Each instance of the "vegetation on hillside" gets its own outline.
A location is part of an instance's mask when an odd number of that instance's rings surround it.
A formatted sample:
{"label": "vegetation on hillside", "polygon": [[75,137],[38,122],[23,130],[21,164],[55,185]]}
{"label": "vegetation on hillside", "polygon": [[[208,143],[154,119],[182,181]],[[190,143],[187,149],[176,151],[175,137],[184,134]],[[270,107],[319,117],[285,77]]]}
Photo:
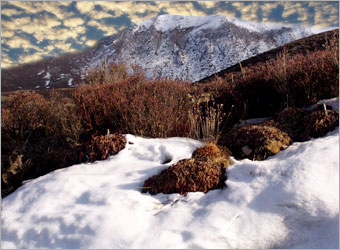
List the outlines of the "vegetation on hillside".
{"label": "vegetation on hillside", "polygon": [[[108,130],[113,133],[128,133],[148,137],[170,137],[177,136],[208,140],[228,146],[233,154],[247,157],[244,146],[252,147],[251,142],[243,142],[239,145],[233,145],[240,140],[230,139],[234,136],[240,138],[233,127],[242,120],[258,117],[276,117],[270,127],[264,125],[245,127],[239,131],[257,131],[253,134],[277,133],[284,135],[283,144],[270,153],[253,147],[252,152],[259,151],[259,155],[249,154],[251,158],[262,159],[277,152],[295,140],[306,140],[311,136],[321,136],[338,125],[338,112],[325,110],[315,113],[303,113],[300,118],[301,123],[296,123],[296,119],[290,119],[292,124],[286,123],[290,120],[277,118],[283,109],[301,108],[314,103],[321,99],[339,96],[339,64],[338,37],[334,36],[333,40],[326,40],[323,49],[290,55],[284,51],[273,60],[259,63],[254,67],[243,67],[240,74],[231,73],[206,83],[192,85],[185,82],[166,79],[149,81],[138,69],[134,75],[129,75],[123,65],[106,66],[95,71],[85,80],[88,84],[75,89],[66,97],[52,90],[48,99],[33,91],[16,91],[1,108],[2,172],[2,196],[8,195],[21,185],[23,180],[34,178],[59,168],[86,161],[104,158],[100,154],[117,151],[110,141],[105,141],[100,135],[106,135]],[[303,121],[307,124],[309,133],[297,129]],[[118,149],[121,149],[122,140],[118,139]],[[316,123],[323,125],[321,130]],[[266,140],[265,145],[272,144]]]}

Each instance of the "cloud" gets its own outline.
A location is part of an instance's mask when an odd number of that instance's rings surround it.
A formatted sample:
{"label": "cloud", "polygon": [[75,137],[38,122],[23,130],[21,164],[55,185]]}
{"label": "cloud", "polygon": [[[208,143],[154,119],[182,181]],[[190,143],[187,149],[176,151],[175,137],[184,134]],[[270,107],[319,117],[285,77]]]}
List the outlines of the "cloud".
{"label": "cloud", "polygon": [[170,14],[180,15],[189,16],[199,16],[204,15],[204,12],[200,10],[198,10],[194,7],[192,2],[185,2],[182,4],[177,4],[172,2],[167,5],[163,5],[164,10],[165,10]]}
{"label": "cloud", "polygon": [[95,3],[94,2],[82,1],[77,1],[76,4],[77,9],[82,13],[84,14],[88,13],[94,9],[95,5]]}
{"label": "cloud", "polygon": [[1,30],[9,30],[13,31],[21,29],[22,27],[23,26],[30,23],[31,22],[31,18],[27,16],[28,17],[12,18],[11,21],[5,20],[1,20]]}
{"label": "cloud", "polygon": [[5,54],[6,55],[2,55],[1,58],[1,68],[7,68],[13,66],[17,64],[17,62],[12,60]]}
{"label": "cloud", "polygon": [[19,56],[19,59],[18,60],[20,63],[21,64],[32,62],[33,62],[43,59],[43,57],[40,53],[36,53],[32,55],[28,54],[26,54]]}
{"label": "cloud", "polygon": [[31,4],[34,2],[26,2],[16,1],[12,1],[10,2],[6,2],[6,5],[9,6],[14,6],[24,11],[25,11],[26,14],[32,14],[37,13],[41,11],[35,4]]}
{"label": "cloud", "polygon": [[[339,5],[336,1],[332,4],[327,4],[323,2],[311,2],[309,6],[314,7],[315,11],[314,22],[315,20],[315,25],[322,27],[329,26],[338,26],[339,24],[339,12],[338,14]],[[332,24],[334,25],[329,25]]]}
{"label": "cloud", "polygon": [[233,6],[241,13],[241,17],[243,20],[250,21],[259,21],[258,12],[261,7],[259,2],[253,2],[247,5],[243,2],[233,2],[232,5]]}
{"label": "cloud", "polygon": [[42,15],[39,19],[35,18],[32,18],[28,16],[27,17],[13,18],[9,21],[5,20],[2,20],[1,25],[1,30],[5,32],[15,32],[13,31],[20,32],[24,32],[33,34],[40,31],[49,31],[54,27],[60,25],[61,23],[58,19],[52,18],[47,15]]}
{"label": "cloud", "polygon": [[11,9],[3,9],[1,12],[2,15],[10,16],[19,15],[25,12],[21,11],[23,10]]}
{"label": "cloud", "polygon": [[65,43],[59,42],[61,43],[56,43],[54,46],[59,49],[66,52],[71,52],[75,50],[71,48],[72,44],[70,43]]}
{"label": "cloud", "polygon": [[6,45],[7,45],[11,48],[21,48],[25,50],[23,51],[28,51],[30,49],[34,49],[38,51],[41,51],[41,48],[31,43],[28,39],[20,37],[13,37],[15,38],[6,41]]}
{"label": "cloud", "polygon": [[102,20],[90,20],[87,24],[97,28],[99,30],[104,31],[102,32],[106,35],[111,35],[116,33],[119,31],[114,26],[110,25],[106,25],[104,21]]}
{"label": "cloud", "polygon": [[[98,40],[105,36],[111,35],[128,26],[132,23],[137,23],[164,13],[189,16],[199,16],[219,14],[236,17],[249,21],[279,22],[284,23],[294,22],[303,25],[321,26],[339,26],[339,2],[333,2],[248,2],[221,2],[217,1],[177,2],[168,1],[138,2],[124,1],[120,2],[104,1],[45,1],[39,2],[17,1],[1,2],[1,12],[3,16],[1,22],[2,44],[6,46],[2,51],[3,55],[2,66],[16,63],[16,57],[26,62],[30,57],[35,59],[49,54],[72,51],[76,48],[91,46]],[[16,55],[22,52],[21,57]],[[37,51],[32,54],[32,50]]]}
{"label": "cloud", "polygon": [[81,18],[77,17],[73,17],[75,18],[70,18],[63,21],[63,22],[65,26],[74,27],[84,24],[84,22]]}
{"label": "cloud", "polygon": [[90,47],[96,44],[98,42],[95,40],[88,40],[88,42],[87,40],[85,44]]}
{"label": "cloud", "polygon": [[13,32],[15,31],[7,30],[2,30],[1,32],[1,36],[4,38],[8,38],[13,37],[15,33]]}
{"label": "cloud", "polygon": [[64,9],[65,8],[71,4],[73,2],[67,1],[45,1],[33,2],[15,1],[11,1],[9,2],[5,5],[10,7],[13,6],[20,9],[25,13],[29,15],[32,14],[37,14],[47,12],[51,15],[56,17],[61,20],[74,14],[69,12]]}
{"label": "cloud", "polygon": [[216,2],[214,1],[203,1],[198,3],[203,6],[205,7],[203,8],[209,8],[207,9],[211,8],[215,8],[216,6]]}

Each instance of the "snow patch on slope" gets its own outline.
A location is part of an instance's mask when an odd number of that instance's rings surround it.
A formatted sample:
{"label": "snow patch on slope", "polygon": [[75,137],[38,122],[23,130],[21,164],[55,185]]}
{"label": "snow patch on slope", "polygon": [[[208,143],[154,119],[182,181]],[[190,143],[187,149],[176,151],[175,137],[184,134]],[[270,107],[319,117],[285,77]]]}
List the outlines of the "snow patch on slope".
{"label": "snow patch on slope", "polygon": [[51,79],[50,81],[51,75],[48,71],[45,76],[44,75],[43,79],[46,79],[45,84],[45,88],[49,88],[51,86],[49,86]]}
{"label": "snow patch on slope", "polygon": [[45,72],[45,70],[43,70],[39,72],[38,71],[37,75],[40,75]]}
{"label": "snow patch on slope", "polygon": [[68,86],[71,87],[74,85],[72,83],[73,79],[74,78],[70,78],[68,81]]}

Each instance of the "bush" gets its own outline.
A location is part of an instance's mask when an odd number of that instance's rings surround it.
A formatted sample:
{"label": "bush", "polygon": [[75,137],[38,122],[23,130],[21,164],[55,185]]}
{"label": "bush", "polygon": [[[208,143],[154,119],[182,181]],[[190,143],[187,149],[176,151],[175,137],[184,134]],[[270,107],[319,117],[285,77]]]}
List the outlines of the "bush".
{"label": "bush", "polygon": [[36,92],[23,91],[19,91],[14,94],[10,96],[7,105],[2,109],[2,113],[5,117],[2,117],[2,125],[6,131],[11,132],[13,136],[19,137],[21,140],[25,140],[30,134],[35,133],[34,135],[43,134],[45,133],[46,124],[48,113],[49,106],[47,101],[42,96],[35,93]]}
{"label": "bush", "polygon": [[94,68],[90,70],[87,74],[86,78],[84,80],[85,84],[106,84],[112,82],[114,82],[126,79],[129,77],[128,72],[127,66],[123,64],[113,64],[107,65],[109,64],[105,63],[100,67]]}
{"label": "bush", "polygon": [[118,133],[112,134],[111,135],[108,130],[107,135],[103,136],[104,135],[98,136],[93,136],[92,139],[90,146],[89,145],[90,151],[89,156],[90,162],[93,162],[97,160],[103,160],[107,159],[110,155],[114,155],[118,153],[120,150],[124,149],[126,144],[126,140],[125,137]]}
{"label": "bush", "polygon": [[78,108],[78,112],[83,122],[83,126],[91,131],[100,131],[100,133],[105,133],[107,129],[118,132],[129,133],[142,136],[154,137],[184,136],[189,134],[190,126],[187,118],[189,110],[192,104],[188,94],[190,90],[189,84],[176,81],[165,80],[147,81],[144,77],[135,76],[124,80],[104,85],[83,86],[75,90],[73,97]]}
{"label": "bush", "polygon": [[339,113],[335,110],[314,110],[303,118],[302,125],[303,130],[300,135],[301,139],[305,141],[306,140],[311,137],[315,138],[324,136],[325,135],[329,132],[334,130],[335,128],[339,126]]}
{"label": "bush", "polygon": [[339,79],[338,48],[338,38],[334,37],[328,44],[325,44],[325,49],[321,50],[291,55],[285,50],[274,59],[267,61],[258,63],[249,67],[241,67],[241,72],[233,72],[228,74],[223,77],[218,77],[205,84],[197,84],[207,93],[211,94],[211,98],[216,104],[223,105],[224,118],[221,127],[228,129],[241,120],[253,118],[272,116],[284,108],[299,107],[314,104],[320,100],[335,97],[339,95],[339,88],[338,83]]}
{"label": "bush", "polygon": [[211,144],[198,149],[193,154],[192,159],[182,160],[176,164],[169,167],[168,169],[164,170],[158,175],[153,176],[144,182],[142,192],[148,192],[151,194],[165,193],[164,194],[176,193],[183,194],[189,192],[207,192],[210,190],[222,188],[225,186],[225,182],[227,178],[225,174],[226,167],[230,164],[229,153],[223,149]]}
{"label": "bush", "polygon": [[278,113],[275,117],[275,126],[279,129],[285,132],[291,137],[293,141],[300,141],[300,133],[303,123],[302,125],[302,120],[308,112],[300,108],[296,108],[290,107],[292,108],[288,108],[284,109]]}
{"label": "bush", "polygon": [[23,180],[34,178],[60,168],[84,161],[85,158],[81,157],[81,152],[85,150],[81,142],[81,137],[84,131],[77,116],[75,106],[69,98],[63,98],[55,95],[48,101],[43,97],[34,92],[22,91],[18,91],[11,95],[7,104],[1,109],[2,115],[1,123],[2,143],[2,153],[1,157],[2,167],[2,196],[7,195],[21,185]]}
{"label": "bush", "polygon": [[287,107],[301,107],[305,105],[309,105],[315,103],[319,100],[334,97],[339,95],[338,81],[339,79],[339,66],[333,58],[333,52],[338,54],[338,50],[335,52],[329,49],[320,51],[308,52],[305,54],[298,54],[291,57],[282,53],[275,62],[270,62],[265,65],[266,69],[269,73],[268,76],[268,80],[274,82],[277,89],[282,96],[286,95],[286,99],[283,104]]}
{"label": "bush", "polygon": [[265,125],[246,125],[232,128],[220,141],[221,144],[226,146],[231,150],[232,154],[235,158],[240,159],[247,158],[251,160],[264,160],[269,156],[277,154],[280,151],[286,148],[290,145],[292,141],[288,134],[274,127]]}

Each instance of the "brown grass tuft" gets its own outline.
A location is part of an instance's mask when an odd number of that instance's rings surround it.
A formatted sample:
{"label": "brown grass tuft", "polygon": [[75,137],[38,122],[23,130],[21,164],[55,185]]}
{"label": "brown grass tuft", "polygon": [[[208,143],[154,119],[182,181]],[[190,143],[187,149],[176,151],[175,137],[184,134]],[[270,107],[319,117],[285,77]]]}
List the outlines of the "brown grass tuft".
{"label": "brown grass tuft", "polygon": [[226,149],[217,146],[212,144],[207,145],[198,149],[193,153],[193,157],[191,159],[181,160],[176,164],[171,166],[167,169],[162,171],[159,175],[155,175],[144,182],[142,192],[148,192],[151,194],[166,193],[164,194],[176,193],[183,194],[189,192],[207,192],[210,190],[222,188],[225,186],[225,182],[227,178],[225,174],[226,167],[230,165],[229,155]]}
{"label": "brown grass tuft", "polygon": [[107,159],[110,155],[114,155],[118,153],[120,150],[124,149],[126,144],[126,140],[125,137],[118,133],[110,134],[108,130],[107,135],[103,136],[104,135],[98,136],[93,136],[92,139],[91,143],[89,147],[91,151],[90,152],[89,156],[90,162],[93,162],[97,160],[102,160]]}
{"label": "brown grass tuft", "polygon": [[282,131],[277,128],[265,125],[246,125],[234,128],[225,135],[221,144],[226,146],[231,150],[232,154],[235,158],[240,159],[247,158],[251,160],[263,160],[272,155],[276,154],[280,151],[286,148],[290,145],[292,141],[288,134]]}
{"label": "brown grass tuft", "polygon": [[309,114],[305,116],[302,122],[303,122],[303,126],[304,130],[302,132],[300,136],[301,136],[302,140],[306,140],[311,137],[315,138],[324,136],[324,135],[333,130],[337,127],[339,126],[339,113],[335,110],[314,110]]}

